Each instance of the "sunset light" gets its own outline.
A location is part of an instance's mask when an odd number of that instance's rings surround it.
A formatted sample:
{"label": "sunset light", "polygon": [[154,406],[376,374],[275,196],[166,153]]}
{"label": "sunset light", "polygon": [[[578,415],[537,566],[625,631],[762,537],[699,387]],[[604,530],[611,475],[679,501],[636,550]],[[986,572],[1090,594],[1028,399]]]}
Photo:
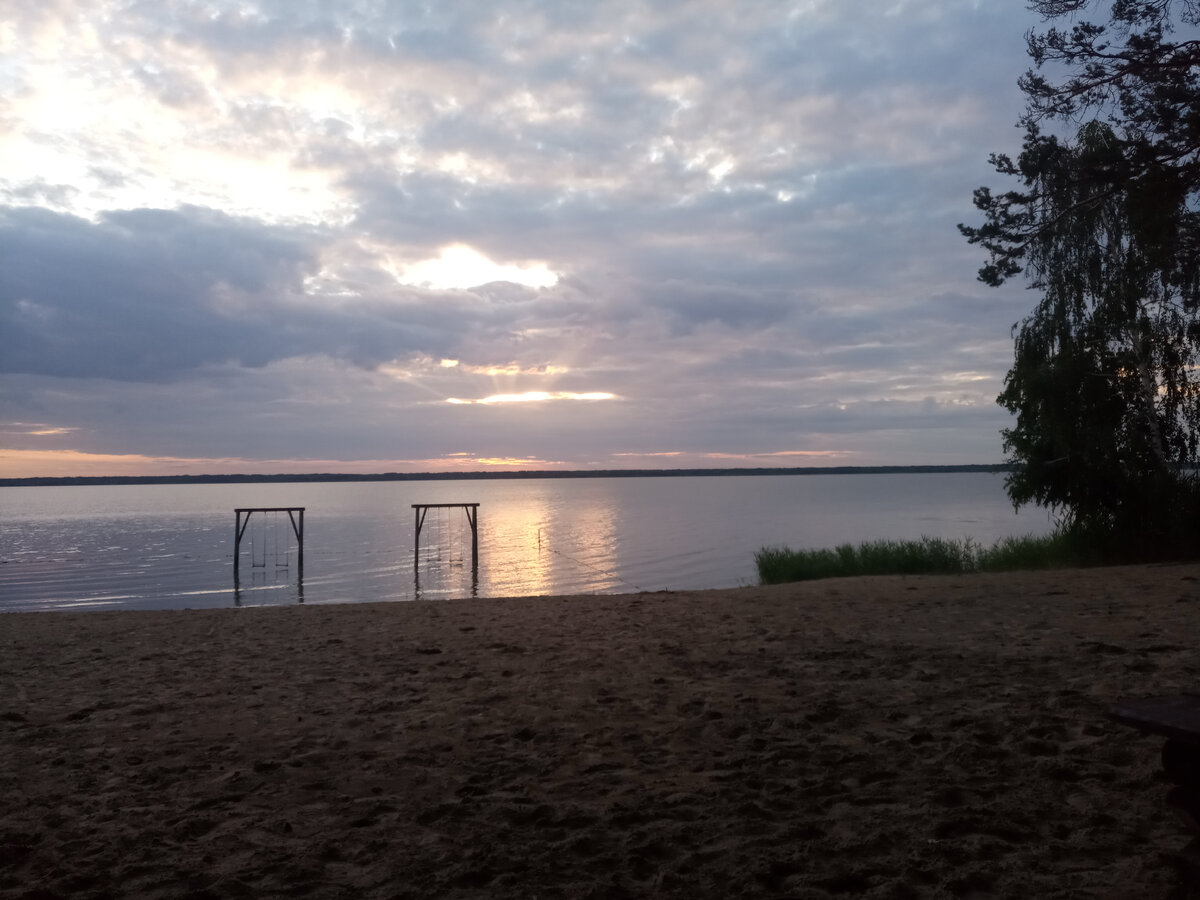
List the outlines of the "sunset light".
{"label": "sunset light", "polygon": [[[0,387],[4,400],[0,473],[176,473],[182,469],[290,473],[309,465],[349,473],[369,465],[438,468],[468,444],[471,460],[535,458],[585,468],[630,467],[643,439],[652,442],[638,466],[836,466],[835,447],[860,464],[999,462],[1009,414],[994,402],[1012,360],[1011,326],[1029,306],[1026,291],[978,284],[978,260],[953,227],[970,217],[972,190],[990,176],[989,154],[1010,145],[1028,29],[1039,20],[1024,4],[887,4],[889,15],[864,14],[843,3],[651,4],[488,4],[486,16],[471,4],[56,1],[8,4],[0,25],[5,127],[0,129]],[[963,69],[963,47],[982,48],[960,80],[944,76]]]}
{"label": "sunset light", "polygon": [[508,282],[534,288],[549,288],[558,283],[558,276],[543,263],[524,266],[498,264],[473,248],[463,245],[454,245],[443,248],[438,258],[424,260],[408,267],[400,277],[400,283],[428,287],[440,290],[469,288],[494,282]]}
{"label": "sunset light", "polygon": [[542,897],[1155,897],[1200,877],[1200,842],[1175,833],[1200,821],[1200,745],[1161,758],[1181,787],[1153,784],[1154,753],[1186,713],[1200,741],[1195,659],[1200,627],[1200,341],[1200,0],[612,0],[6,0],[0,20],[0,612],[1,898],[535,898]]}
{"label": "sunset light", "polygon": [[514,394],[498,394],[474,400],[455,398],[448,398],[447,402],[458,405],[524,403],[559,400],[599,401],[617,399],[617,395],[605,392],[593,392],[583,393],[565,392],[529,391],[524,393]]}

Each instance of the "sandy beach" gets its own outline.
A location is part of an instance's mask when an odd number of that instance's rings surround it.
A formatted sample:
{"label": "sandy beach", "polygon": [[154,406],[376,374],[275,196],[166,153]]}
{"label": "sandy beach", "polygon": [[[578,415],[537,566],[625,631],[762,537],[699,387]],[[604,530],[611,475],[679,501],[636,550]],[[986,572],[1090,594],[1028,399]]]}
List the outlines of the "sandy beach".
{"label": "sandy beach", "polygon": [[0,619],[0,897],[618,898],[623,897],[1167,897],[1176,881],[1169,859],[1190,837],[1165,805],[1157,739],[1108,721],[1105,709],[1116,699],[1200,688],[1200,565],[954,577],[874,578],[703,592],[162,612],[9,614]]}

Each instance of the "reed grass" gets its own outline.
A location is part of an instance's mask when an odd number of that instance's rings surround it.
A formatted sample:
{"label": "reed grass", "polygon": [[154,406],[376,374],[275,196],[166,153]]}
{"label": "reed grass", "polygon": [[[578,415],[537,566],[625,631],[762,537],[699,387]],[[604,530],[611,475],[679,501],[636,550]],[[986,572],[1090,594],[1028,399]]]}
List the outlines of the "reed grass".
{"label": "reed grass", "polygon": [[831,549],[792,550],[786,547],[764,547],[754,555],[761,584],[772,584],[835,577],[896,574],[958,574],[977,571],[1009,571],[1051,568],[1082,564],[1094,561],[1083,559],[1078,543],[1065,534],[1056,533],[1048,536],[1027,536],[1003,538],[990,547],[983,547],[970,539],[960,540],[928,537],[904,541],[883,540],[866,542],[856,545],[844,544]]}

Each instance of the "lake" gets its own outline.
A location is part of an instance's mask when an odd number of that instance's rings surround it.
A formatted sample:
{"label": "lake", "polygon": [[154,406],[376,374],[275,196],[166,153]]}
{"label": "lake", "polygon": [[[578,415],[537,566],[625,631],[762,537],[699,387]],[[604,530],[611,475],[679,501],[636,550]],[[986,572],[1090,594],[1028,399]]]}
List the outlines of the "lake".
{"label": "lake", "polygon": [[[1004,536],[1048,533],[1053,525],[1042,509],[1011,510],[1000,475],[987,473],[787,475],[175,485],[0,487],[0,611],[63,609],[169,609],[273,604],[322,603],[718,588],[757,583],[753,554],[762,546],[821,547],[867,540],[931,537],[970,538],[987,545]],[[243,535],[237,584],[234,579],[235,507],[306,507],[302,578],[295,539],[286,514],[254,514]],[[414,564],[414,504],[478,503],[478,568],[471,566],[471,531],[462,509],[429,509],[422,529],[420,559]]]}

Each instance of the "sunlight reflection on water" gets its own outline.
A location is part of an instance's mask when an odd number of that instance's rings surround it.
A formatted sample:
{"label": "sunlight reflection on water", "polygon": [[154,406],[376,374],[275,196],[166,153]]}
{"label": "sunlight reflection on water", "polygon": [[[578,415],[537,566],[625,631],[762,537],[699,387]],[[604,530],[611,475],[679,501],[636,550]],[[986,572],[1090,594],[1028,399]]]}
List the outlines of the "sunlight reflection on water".
{"label": "sunlight reflection on water", "polygon": [[[841,542],[928,535],[990,542],[1007,535],[1049,532],[1051,525],[1041,510],[1012,513],[999,475],[961,474],[897,475],[607,478],[492,481],[99,486],[2,488],[0,508],[0,610],[150,608],[380,601],[726,587],[756,582],[752,554],[763,545],[828,546]],[[307,507],[303,580],[293,546],[284,550],[286,565],[251,566],[245,542],[237,591],[232,583],[235,506],[303,506]],[[470,530],[460,509],[427,520],[419,563],[413,567],[413,503],[479,502],[479,567],[471,569]],[[258,539],[265,548],[278,538],[263,531]]]}

